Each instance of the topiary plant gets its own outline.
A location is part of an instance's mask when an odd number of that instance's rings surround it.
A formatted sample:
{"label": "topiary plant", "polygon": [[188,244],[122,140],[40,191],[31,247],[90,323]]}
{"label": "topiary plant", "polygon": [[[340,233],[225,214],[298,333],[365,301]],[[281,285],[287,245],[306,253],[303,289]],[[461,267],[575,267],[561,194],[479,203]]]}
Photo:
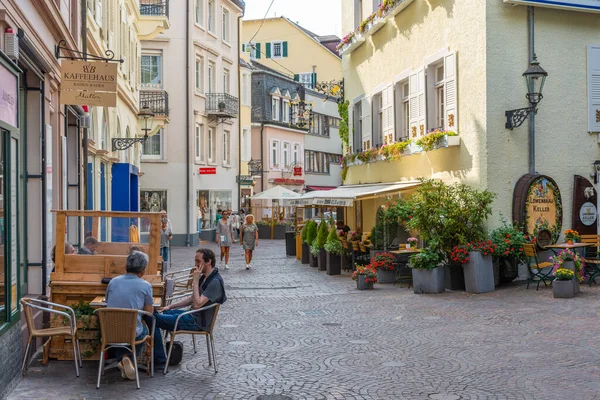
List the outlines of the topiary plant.
{"label": "topiary plant", "polygon": [[312,246],[313,242],[316,240],[317,236],[317,226],[315,221],[311,220],[308,223],[307,229],[306,242],[309,246]]}
{"label": "topiary plant", "polygon": [[305,223],[304,224],[301,230],[301,239],[302,243],[305,243],[307,240],[308,226],[310,222],[310,220]]}
{"label": "topiary plant", "polygon": [[321,221],[318,228],[317,243],[319,249],[323,249],[326,242],[329,231],[327,222],[325,220],[321,220]]}
{"label": "topiary plant", "polygon": [[328,253],[336,255],[341,255],[343,252],[343,247],[337,233],[336,227],[335,226],[331,228],[328,237],[327,235],[327,240],[324,246],[324,248]]}

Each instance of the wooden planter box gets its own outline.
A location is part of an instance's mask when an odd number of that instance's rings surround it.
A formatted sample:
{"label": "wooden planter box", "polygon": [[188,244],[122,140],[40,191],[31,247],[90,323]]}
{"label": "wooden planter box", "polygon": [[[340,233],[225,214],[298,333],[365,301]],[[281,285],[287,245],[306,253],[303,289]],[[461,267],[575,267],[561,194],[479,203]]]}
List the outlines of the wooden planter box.
{"label": "wooden planter box", "polygon": [[372,290],[373,288],[373,282],[365,282],[366,276],[362,275],[359,275],[357,278],[357,289],[360,290]]}
{"label": "wooden planter box", "polygon": [[444,280],[445,278],[445,288],[449,290],[465,290],[465,283],[463,265],[445,265]]}
{"label": "wooden planter box", "polygon": [[385,270],[382,268],[378,268],[377,271],[377,277],[378,283],[383,284],[394,283],[395,281],[396,276],[396,272],[394,269],[390,270]]}

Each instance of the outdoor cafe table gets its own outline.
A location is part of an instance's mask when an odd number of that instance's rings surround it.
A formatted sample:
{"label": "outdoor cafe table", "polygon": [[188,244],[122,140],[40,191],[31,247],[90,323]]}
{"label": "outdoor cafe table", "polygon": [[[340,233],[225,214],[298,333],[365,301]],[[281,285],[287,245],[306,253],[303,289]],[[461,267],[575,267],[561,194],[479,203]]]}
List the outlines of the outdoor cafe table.
{"label": "outdoor cafe table", "polygon": [[[560,250],[570,249],[576,252],[578,252],[578,250],[583,249],[586,247],[595,246],[595,244],[593,243],[575,243],[571,244],[565,243],[559,243],[561,244],[557,244],[549,245],[545,246],[544,249],[549,249],[553,251],[555,255],[559,253],[557,252]],[[580,256],[584,256],[583,251],[580,255]]]}
{"label": "outdoor cafe table", "polygon": [[[106,307],[105,296],[97,296],[90,302],[90,306],[99,308]],[[153,306],[156,307],[160,307],[162,303],[162,298],[160,297],[153,297]]]}
{"label": "outdoor cafe table", "polygon": [[409,256],[413,254],[420,253],[423,249],[413,248],[408,249],[406,248],[401,248],[397,250],[388,251],[392,254],[396,256],[398,260],[396,264],[396,278],[394,284],[399,281],[401,285],[405,279],[409,284],[409,289],[412,284],[412,273],[409,275],[402,275],[402,266],[406,266],[408,263],[408,259],[404,260],[402,256]]}

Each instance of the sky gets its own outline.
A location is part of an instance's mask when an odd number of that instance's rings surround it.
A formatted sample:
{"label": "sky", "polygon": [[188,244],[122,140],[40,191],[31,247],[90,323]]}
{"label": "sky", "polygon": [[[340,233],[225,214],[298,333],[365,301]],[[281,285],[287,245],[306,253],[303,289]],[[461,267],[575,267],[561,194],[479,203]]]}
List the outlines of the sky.
{"label": "sky", "polygon": [[[297,23],[307,29],[321,36],[332,34],[342,37],[341,28],[341,0],[275,0],[267,16],[268,18],[284,16]],[[245,0],[246,6],[244,19],[262,19],[264,16],[272,0]]]}

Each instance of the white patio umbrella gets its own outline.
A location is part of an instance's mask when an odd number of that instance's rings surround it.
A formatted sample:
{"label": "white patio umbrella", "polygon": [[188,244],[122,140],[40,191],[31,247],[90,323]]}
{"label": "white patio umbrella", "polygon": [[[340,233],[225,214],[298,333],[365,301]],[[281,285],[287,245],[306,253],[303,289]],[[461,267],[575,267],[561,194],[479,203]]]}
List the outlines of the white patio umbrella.
{"label": "white patio umbrella", "polygon": [[251,197],[252,200],[288,200],[297,198],[301,197],[301,195],[286,188],[281,186],[276,186],[263,192],[257,194]]}

